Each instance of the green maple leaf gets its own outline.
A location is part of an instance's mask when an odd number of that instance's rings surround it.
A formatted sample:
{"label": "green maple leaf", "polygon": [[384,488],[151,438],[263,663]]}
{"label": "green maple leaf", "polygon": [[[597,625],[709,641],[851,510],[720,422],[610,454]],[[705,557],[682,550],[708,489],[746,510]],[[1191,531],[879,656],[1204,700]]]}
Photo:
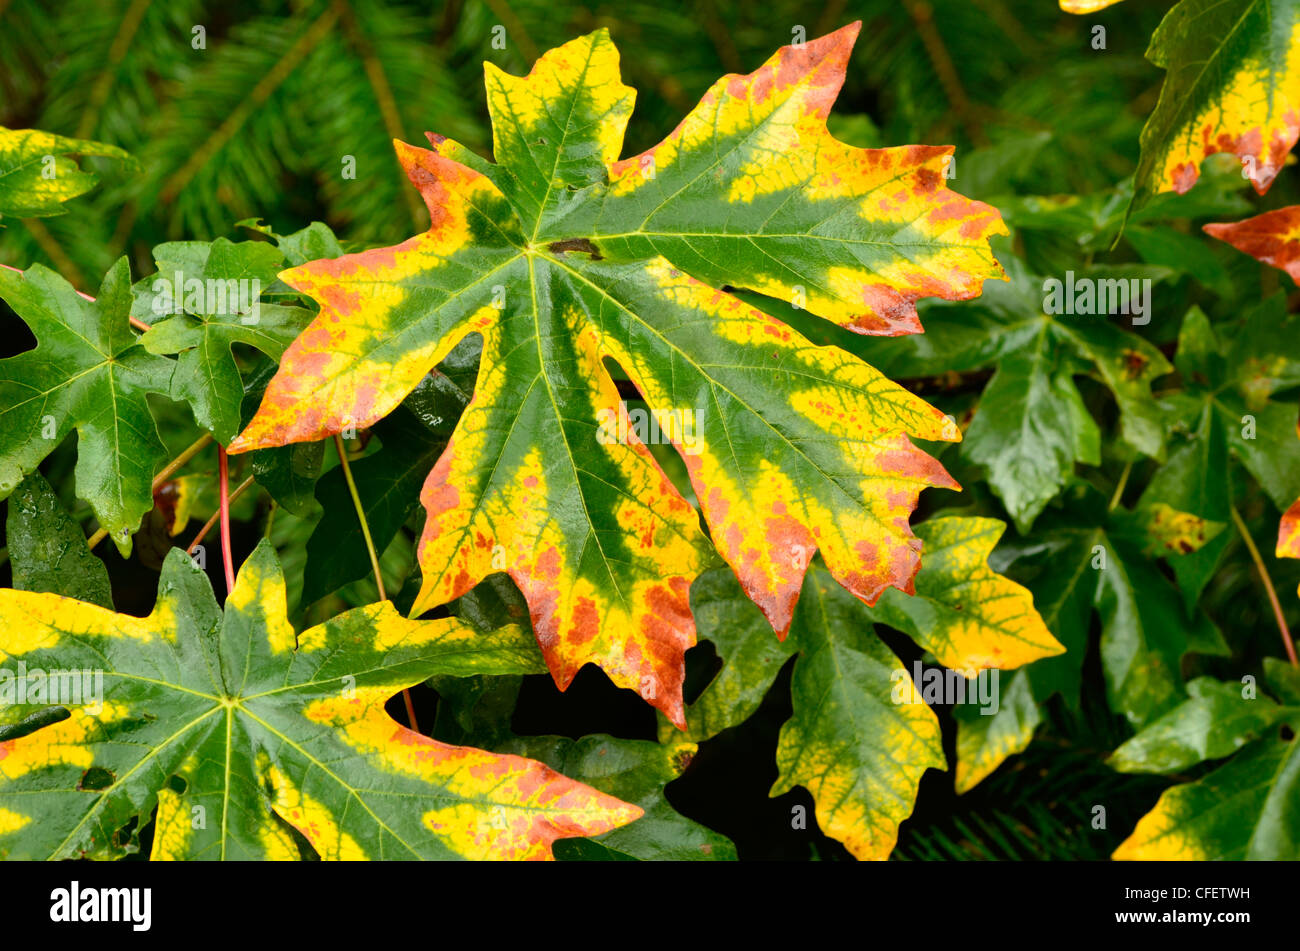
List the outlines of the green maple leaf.
{"label": "green maple leaf", "polygon": [[180,354],[172,381],[174,398],[189,402],[198,424],[211,432],[222,445],[229,443],[241,427],[240,407],[245,388],[231,346],[236,342],[253,346],[275,361],[312,318],[306,309],[261,302],[261,292],[272,285],[285,257],[271,244],[255,241],[233,243],[221,237],[214,242],[174,242],[160,245],[153,250],[158,273],[136,284],[132,314],[152,327],[139,341],[151,354]]}
{"label": "green maple leaf", "polygon": [[0,744],[0,858],[117,857],[138,848],[137,834],[156,809],[153,859],[286,859],[300,855],[291,827],[324,859],[403,858],[550,858],[550,842],[562,836],[597,835],[637,818],[642,811],[520,757],[442,744],[399,726],[383,709],[393,695],[434,675],[517,674],[544,670],[531,638],[515,626],[484,634],[453,620],[406,621],[386,602],[355,609],[296,635],[285,616],[285,584],[270,543],[264,541],[244,564],[223,610],[218,608],[208,580],[179,549],[168,554],[153,614],[143,620],[46,593],[0,591],[0,696],[15,701],[17,663],[28,671],[24,689],[31,692],[36,670],[88,672],[102,679],[102,697],[84,687],[74,696],[26,696],[28,704],[50,701],[70,708],[70,716]]}
{"label": "green maple leaf", "polygon": [[[1300,494],[1300,443],[1295,438],[1295,407],[1272,396],[1300,382],[1300,322],[1287,312],[1284,295],[1278,294],[1253,308],[1237,321],[1215,328],[1199,307],[1187,311],[1180,329],[1175,363],[1185,382],[1184,389],[1161,402],[1171,433],[1169,458],[1151,478],[1138,502],[1139,509],[1163,505],[1202,520],[1208,525],[1230,523],[1234,460],[1255,480],[1281,512]],[[1172,563],[1189,612],[1221,564],[1233,534],[1221,532]]]}
{"label": "green maple leaf", "polygon": [[1173,369],[1158,348],[1143,338],[1111,324],[1106,317],[1042,314],[1042,281],[1032,280],[1024,290],[1037,298],[1029,312],[1020,312],[1015,322],[1033,325],[1034,337],[1022,344],[1014,324],[996,330],[1003,340],[995,350],[1001,358],[966,435],[962,454],[987,468],[990,485],[1001,498],[1022,533],[1027,532],[1044,508],[1072,478],[1075,462],[1099,465],[1101,434],[1072,379],[1074,375],[1092,371],[1111,392],[1120,411],[1120,437],[1138,452],[1160,459],[1164,454],[1164,433],[1161,415],[1150,391],[1153,382]]}
{"label": "green maple leaf", "polygon": [[1153,809],[1139,821],[1133,833],[1113,854],[1116,859],[1157,860],[1295,860],[1300,858],[1300,679],[1295,668],[1271,657],[1265,660],[1265,677],[1282,703],[1235,684],[1201,678],[1188,684],[1189,698],[1118,748],[1108,762],[1122,773],[1172,773],[1208,761],[1232,757],[1197,782],[1178,785],[1165,791]]}
{"label": "green maple leaf", "polygon": [[1082,368],[1072,354],[1060,352],[1057,339],[1046,322],[1031,344],[1006,356],[981,395],[979,408],[966,434],[965,456],[986,469],[990,486],[1000,498],[1021,532],[1028,532],[1036,518],[1072,476],[1076,461],[1092,465],[1100,464],[1100,433],[1074,384],[1073,374]]}
{"label": "green maple leaf", "polygon": [[[746,598],[733,573],[724,567],[705,571],[692,586],[691,604],[702,638],[711,642],[722,660],[722,666],[695,701],[687,707],[688,727],[686,739],[703,742],[747,720],[759,707],[777,674],[798,649],[798,642],[789,637],[780,641],[771,637],[760,611]],[[661,720],[659,735],[661,742],[670,742],[678,731],[665,720]]]}
{"label": "green maple leaf", "polygon": [[[832,138],[825,125],[859,27],[855,24],[821,39],[782,49],[752,75],[723,77],[664,142],[640,156],[618,158],[635,94],[619,80],[617,52],[603,30],[544,55],[525,78],[486,68],[496,165],[437,135],[431,152],[399,144],[398,156],[430,209],[431,229],[396,247],[308,263],[282,274],[285,282],[321,302],[321,314],[288,350],[257,415],[230,448],[233,453],[315,439],[383,418],[467,334],[483,336],[483,356],[474,395],[420,494],[428,515],[418,552],[424,581],[413,612],[453,600],[493,571],[508,571],[524,593],[548,667],[562,688],[587,661],[599,664],[617,685],[634,689],[682,726],[683,652],[695,641],[688,587],[712,557],[695,512],[658,466],[644,441],[670,442],[681,455],[717,549],[780,635],[787,630],[811,554],[820,550],[835,579],[869,603],[890,587],[907,588],[919,565],[919,546],[906,521],[924,487],[956,485],[910,438],[956,439],[942,415],[859,360],[821,346],[720,288],[745,286],[867,335],[918,333],[915,300],[929,295],[966,300],[1001,273],[987,239],[1005,231],[995,210],[946,189],[947,147],[852,148]],[[632,420],[605,365],[607,358],[621,367],[656,415]]]}
{"label": "green maple leaf", "polygon": [[821,570],[808,572],[801,611],[804,625],[797,634],[800,653],[791,684],[794,713],[781,730],[776,757],[779,775],[769,794],[778,796],[801,784],[814,795],[818,824],[824,833],[840,840],[859,859],[886,859],[897,841],[898,825],[910,815],[922,774],[929,768],[947,769],[938,720],[916,689],[910,674],[877,635],[854,616],[859,606]]}
{"label": "green maple leaf", "polygon": [[21,218],[48,217],[64,213],[63,203],[92,189],[99,180],[95,174],[83,171],[66,155],[99,156],[123,160],[133,167],[138,163],[120,148],[102,143],[66,137],[37,130],[12,130],[0,127],[0,217],[8,216]]}
{"label": "green maple leaf", "polygon": [[37,348],[0,361],[0,498],[4,498],[75,428],[79,435],[75,493],[88,503],[123,555],[130,554],[132,533],[153,504],[150,482],[165,453],[146,399],[146,393],[169,394],[174,361],[147,353],[129,324],[131,296],[128,262],[123,257],[107,274],[95,300],[82,299],[68,282],[39,264],[22,273],[0,269],[0,295],[29,326],[37,338]]}
{"label": "green maple leaf", "polygon": [[[994,667],[1009,670],[1061,653],[1062,647],[1050,634],[1027,589],[992,571],[985,560],[1006,526],[993,519],[944,516],[916,526],[928,556],[917,577],[914,597],[889,593],[873,608],[866,608],[849,596],[819,564],[810,569],[789,636],[782,644],[765,635],[760,614],[746,599],[730,572],[707,571],[692,589],[692,602],[703,633],[716,647],[723,665],[689,709],[689,739],[698,743],[744,721],[758,708],[773,679],[791,657],[797,655],[792,683],[793,716],[782,728],[776,759],[780,774],[770,794],[778,795],[800,784],[813,794],[821,831],[841,841],[859,858],[887,858],[895,843],[899,823],[911,813],[920,779],[927,768],[946,769],[936,717],[914,688],[912,677],[873,630],[872,621],[900,628],[937,655],[941,662],[968,672]],[[670,742],[674,731],[664,728],[660,740]],[[959,760],[959,785],[967,769]]]}
{"label": "green maple leaf", "polygon": [[[1076,463],[1100,464],[1102,434],[1083,400],[1074,376],[1091,375],[1108,389],[1120,413],[1119,438],[1134,450],[1160,460],[1165,454],[1165,418],[1151,391],[1153,382],[1174,369],[1155,344],[1099,315],[1043,312],[1050,296],[1046,282],[1015,259],[1008,263],[1009,283],[991,286],[979,302],[961,307],[932,307],[926,314],[928,330],[924,336],[872,341],[854,350],[897,376],[928,376],[993,369],[962,442],[961,455],[984,468],[990,485],[1023,535],[1070,480]],[[1080,268],[1074,282],[1161,278],[1160,270],[1132,267],[1119,272],[1098,268]]]}
{"label": "green maple leaf", "polygon": [[13,569],[13,587],[18,590],[51,592],[80,599],[109,609],[113,607],[111,587],[105,563],[87,547],[82,529],[63,507],[55,493],[39,472],[32,472],[10,496],[5,527],[5,536]]}
{"label": "green maple leaf", "polygon": [[[1092,616],[1099,616],[1101,631],[1099,650],[1109,706],[1139,730],[1168,712],[1187,697],[1180,669],[1185,653],[1225,655],[1230,652],[1215,624],[1201,611],[1188,611],[1177,597],[1177,590],[1146,551],[1150,536],[1148,514],[1110,508],[1096,488],[1077,479],[1064,494],[1062,511],[1045,516],[1034,537],[1011,549],[1014,573],[1025,580],[1048,628],[1066,648],[1065,654],[1043,658],[1019,669],[1004,690],[1010,706],[1002,707],[1000,723],[981,722],[983,718],[958,715],[959,788],[969,789],[1011,755],[1026,748],[1041,717],[1041,705],[1058,693],[1071,708],[1077,709]],[[1160,553],[1177,560],[1181,547],[1160,549]]]}

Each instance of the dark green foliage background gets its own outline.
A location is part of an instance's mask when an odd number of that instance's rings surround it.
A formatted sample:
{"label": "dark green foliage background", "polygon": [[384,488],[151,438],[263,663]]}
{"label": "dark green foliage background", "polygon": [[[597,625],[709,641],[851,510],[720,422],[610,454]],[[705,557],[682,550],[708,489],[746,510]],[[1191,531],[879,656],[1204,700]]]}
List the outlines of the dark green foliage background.
{"label": "dark green foliage background", "polygon": [[[23,268],[40,261],[88,292],[117,257],[128,254],[136,280],[152,271],[151,249],[162,241],[252,237],[234,222],[258,216],[282,235],[323,220],[349,245],[395,244],[427,226],[427,214],[393,157],[391,138],[419,144],[430,129],[490,155],[491,137],[482,88],[482,61],[522,74],[540,52],[604,25],[621,51],[624,81],[639,91],[624,154],[635,154],[664,136],[722,73],[751,71],[802,27],[810,39],[857,18],[865,22],[830,128],[852,145],[956,144],[956,190],[1001,208],[1014,233],[994,246],[1013,274],[1057,276],[1093,265],[1141,264],[1135,244],[1114,242],[1138,157],[1139,131],[1156,100],[1164,74],[1142,56],[1167,3],[1131,0],[1087,18],[1064,15],[1053,0],[833,0],[819,7],[801,3],[555,3],[550,0],[459,0],[433,5],[374,0],[198,3],[193,0],[0,0],[0,126],[39,129],[120,145],[141,159],[142,172],[128,176],[111,162],[87,159],[104,183],[55,219],[0,221],[0,263]],[[1094,635],[1078,710],[1055,700],[1033,746],[964,797],[952,794],[952,773],[927,773],[913,818],[904,824],[895,858],[1105,858],[1169,785],[1198,775],[1156,778],[1115,774],[1102,759],[1133,732],[1107,705]],[[1262,199],[1230,170],[1205,175],[1188,202],[1152,216],[1201,250],[1162,254],[1151,322],[1138,332],[1172,358],[1185,311],[1197,303],[1220,328],[1279,291],[1294,308],[1296,288],[1286,277],[1201,234],[1202,222],[1232,220],[1300,201],[1297,175],[1288,169]],[[735,840],[741,858],[846,858],[844,848],[815,832],[790,829],[791,804],[813,805],[803,790],[769,801],[777,731],[790,712],[788,664],[755,718],[703,745],[689,771],[667,789],[676,808]],[[1231,647],[1231,656],[1195,659],[1186,673],[1236,679],[1280,651],[1275,623],[1241,539],[1229,527],[1223,559],[1199,603]],[[653,740],[654,712],[588,667],[562,696],[545,676],[527,678],[508,726],[522,735],[603,733]],[[932,333],[936,359],[927,363],[909,341],[865,340],[822,326],[823,339],[851,349],[959,418],[978,405],[991,370],[944,375],[945,339]],[[1269,565],[1291,624],[1300,625],[1300,565],[1271,558],[1279,510],[1249,475],[1234,469],[1235,499]],[[166,534],[147,520],[130,562],[103,545],[118,610],[143,615],[151,605]],[[1085,403],[1102,430],[1102,464],[1075,469],[1109,498],[1132,456],[1119,446],[1115,400],[1085,368],[1075,377]],[[953,448],[940,457],[967,490],[961,497],[929,492],[918,518],[938,504],[1012,521],[978,469]],[[297,598],[306,543],[317,515],[277,521],[275,539]],[[397,510],[389,520],[403,525],[384,559],[400,607],[420,514]],[[63,502],[89,530],[94,518],[71,494],[72,439],[42,467]],[[299,624],[376,597],[368,579],[297,610]],[[246,556],[265,528],[266,501],[236,510],[235,562]],[[186,410],[159,402],[160,429],[173,455],[198,435]],[[0,357],[30,348],[33,338],[0,304]],[[1118,497],[1132,507],[1160,466],[1138,456]],[[710,644],[688,655],[688,701],[718,664]],[[1028,550],[1051,533],[1046,524],[1021,538],[1009,528],[1005,551]],[[438,696],[426,687],[416,697],[422,723],[434,723]],[[1087,820],[1094,801],[1108,802],[1110,828],[1094,831]],[[908,666],[921,652],[901,635],[889,643]],[[1105,50],[1090,44],[1097,24],[1107,27]],[[356,179],[341,177],[345,155],[356,158]],[[191,48],[194,26],[205,28],[206,49]],[[1185,384],[1173,375],[1155,386],[1160,394]],[[953,720],[941,709],[951,762]],[[216,471],[211,454],[187,471]],[[492,46],[497,25],[505,27],[505,49]],[[956,305],[977,317],[984,300]],[[210,556],[209,575],[220,589],[220,570]],[[457,728],[437,713],[442,736]],[[946,307],[922,307],[923,322]],[[343,499],[337,472],[328,491]],[[10,584],[7,550],[0,583]],[[472,359],[460,383],[472,386]],[[1273,398],[1294,406],[1294,391]]]}
{"label": "dark green foliage background", "polygon": [[[978,198],[1022,184],[1024,193],[1089,192],[1130,175],[1137,157],[1137,132],[1158,91],[1161,73],[1141,58],[1164,5],[1132,0],[1101,17],[1066,17],[1051,0],[975,0],[831,2],[818,9],[795,3],[550,3],[537,0],[454,0],[446,4],[376,2],[228,3],[63,0],[9,0],[0,12],[0,125],[30,127],[117,144],[141,158],[145,171],[128,179],[116,179],[47,226],[49,238],[12,226],[0,240],[0,261],[58,263],[81,290],[124,251],[139,273],[154,245],[168,239],[208,240],[231,233],[232,222],[259,215],[282,233],[319,218],[349,239],[369,243],[398,242],[423,225],[425,212],[392,157],[391,138],[422,144],[426,129],[447,135],[487,155],[492,141],[481,84],[484,59],[515,73],[526,72],[538,53],[601,26],[609,27],[622,55],[624,80],[639,92],[624,154],[641,151],[670,131],[720,74],[753,70],[800,25],[811,38],[858,18],[865,21],[846,86],[836,106],[835,132],[855,144],[954,143],[961,159],[972,146],[1002,145],[1014,155],[1023,136],[1050,133],[1045,154],[1033,155],[1020,143],[1021,159],[974,185],[958,167],[962,189]],[[1107,51],[1090,50],[1088,25],[1112,24]],[[344,155],[357,158],[357,179],[340,177]],[[206,50],[190,48],[195,25],[206,29]],[[506,27],[506,49],[493,48],[493,26]]]}

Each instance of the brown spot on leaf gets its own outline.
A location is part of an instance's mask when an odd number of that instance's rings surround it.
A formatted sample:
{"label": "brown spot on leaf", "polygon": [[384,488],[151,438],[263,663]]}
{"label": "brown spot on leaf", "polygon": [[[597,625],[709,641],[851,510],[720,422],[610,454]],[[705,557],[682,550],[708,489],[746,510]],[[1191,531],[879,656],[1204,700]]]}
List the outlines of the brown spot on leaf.
{"label": "brown spot on leaf", "polygon": [[1126,379],[1135,380],[1139,378],[1149,362],[1149,358],[1131,349],[1125,349],[1123,353],[1123,363]]}
{"label": "brown spot on leaf", "polygon": [[602,256],[597,247],[588,238],[572,238],[550,243],[547,247],[549,251],[555,254],[562,254],[574,251],[589,254],[593,260],[602,260]]}

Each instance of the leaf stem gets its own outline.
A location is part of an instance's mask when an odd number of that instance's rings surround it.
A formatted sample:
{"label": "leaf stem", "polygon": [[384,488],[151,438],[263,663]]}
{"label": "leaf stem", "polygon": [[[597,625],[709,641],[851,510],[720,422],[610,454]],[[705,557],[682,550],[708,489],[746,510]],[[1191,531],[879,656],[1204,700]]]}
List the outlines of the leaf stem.
{"label": "leaf stem", "polygon": [[[171,476],[188,462],[212,441],[213,437],[210,433],[205,433],[197,440],[171,461],[153,478],[151,485],[151,493],[156,491],[164,483],[169,480]],[[88,538],[88,548],[92,550],[109,534],[106,529],[101,528]]]}
{"label": "leaf stem", "polygon": [[1133,460],[1130,459],[1126,464],[1113,495],[1108,506],[1108,512],[1114,511],[1120,503],[1133,467]]}
{"label": "leaf stem", "polygon": [[1246,525],[1234,506],[1229,507],[1234,522],[1249,551],[1262,580],[1290,661],[1293,666],[1300,666],[1300,662],[1275,589],[1262,557],[1250,534]]}
{"label": "leaf stem", "polygon": [[173,474],[187,463],[213,440],[211,433],[205,433],[169,463],[156,475],[153,481],[153,488],[157,488],[170,479]]}
{"label": "leaf stem", "polygon": [[219,515],[220,519],[220,533],[223,563],[228,598],[233,591],[235,580],[230,544],[228,459],[225,447],[218,445],[220,501]]}
{"label": "leaf stem", "polygon": [[402,695],[410,729],[416,733],[420,732],[413,705],[411,694],[409,688],[403,688]]}
{"label": "leaf stem", "polygon": [[[197,534],[186,550],[187,554],[192,555],[195,549],[200,545],[207,534],[216,524],[220,516],[219,510],[210,517]],[[250,475],[230,493],[229,501],[232,505],[255,481],[254,477]]]}
{"label": "leaf stem", "polygon": [[[334,434],[334,440],[341,467],[357,514],[374,575],[380,600],[387,602],[388,598],[384,586],[379,561],[364,511],[351,470],[343,440],[341,434]],[[409,688],[402,691],[403,698],[410,728],[415,732],[419,731],[412,700]]]}
{"label": "leaf stem", "polygon": [[374,575],[380,600],[387,600],[376,551],[361,501],[354,481],[341,435],[335,434],[334,439],[342,470],[357,514]]}

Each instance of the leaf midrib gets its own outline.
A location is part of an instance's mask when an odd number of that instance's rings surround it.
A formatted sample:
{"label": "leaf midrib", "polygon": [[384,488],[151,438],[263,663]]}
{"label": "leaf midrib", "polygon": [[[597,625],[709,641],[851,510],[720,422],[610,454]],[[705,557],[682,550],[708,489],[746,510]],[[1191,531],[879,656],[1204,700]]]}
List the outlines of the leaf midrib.
{"label": "leaf midrib", "polygon": [[[839,493],[848,499],[856,507],[861,507],[860,501],[836,479],[814,462],[797,443],[770,422],[751,403],[703,370],[708,364],[701,364],[639,315],[585,275],[557,259],[546,256],[551,261],[595,290],[622,312],[658,338],[709,381],[711,387],[716,387],[744,408],[772,432],[782,444],[787,446],[817,472]],[[736,446],[729,445],[733,458],[737,458]],[[866,396],[871,395],[852,387],[845,387]],[[725,415],[719,417],[725,420]]]}

